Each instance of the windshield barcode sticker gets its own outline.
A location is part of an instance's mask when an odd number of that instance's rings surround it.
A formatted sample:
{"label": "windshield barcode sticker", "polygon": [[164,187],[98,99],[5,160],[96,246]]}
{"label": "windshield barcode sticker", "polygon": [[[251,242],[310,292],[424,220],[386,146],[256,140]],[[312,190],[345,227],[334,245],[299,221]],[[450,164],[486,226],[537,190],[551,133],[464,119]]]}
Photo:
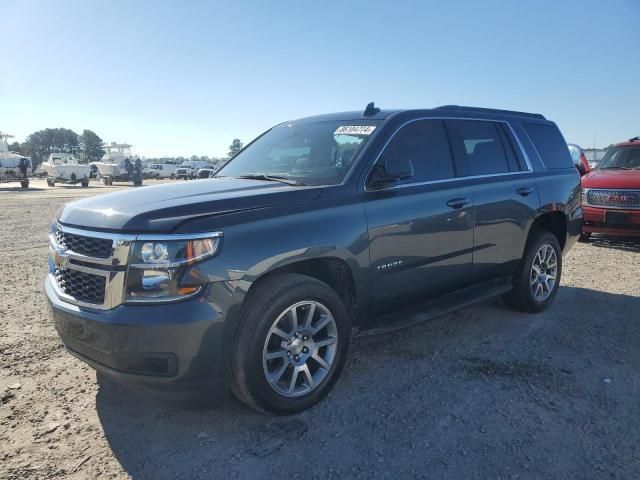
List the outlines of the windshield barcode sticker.
{"label": "windshield barcode sticker", "polygon": [[375,130],[376,126],[360,125],[354,126],[342,126],[338,127],[334,133],[334,135],[338,135],[342,134],[349,135],[369,135]]}

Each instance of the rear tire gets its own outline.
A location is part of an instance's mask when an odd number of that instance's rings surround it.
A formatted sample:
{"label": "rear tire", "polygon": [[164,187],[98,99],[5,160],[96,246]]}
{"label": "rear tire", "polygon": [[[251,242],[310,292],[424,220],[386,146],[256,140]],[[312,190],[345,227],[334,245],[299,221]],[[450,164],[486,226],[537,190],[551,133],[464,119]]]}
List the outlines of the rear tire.
{"label": "rear tire", "polygon": [[582,232],[579,237],[577,242],[586,243],[589,241],[591,234],[590,232]]}
{"label": "rear tire", "polygon": [[[297,273],[272,276],[250,293],[243,311],[232,361],[232,390],[238,399],[255,410],[280,415],[294,414],[309,408],[321,400],[329,393],[343,369],[350,343],[351,323],[345,306],[335,291],[323,282]],[[293,322],[294,312],[297,321]]]}
{"label": "rear tire", "polygon": [[29,187],[29,180],[23,180],[19,183],[21,184],[21,188],[26,189]]}
{"label": "rear tire", "polygon": [[82,181],[81,183],[81,187],[85,188],[89,186],[89,182],[88,180],[86,181]]}
{"label": "rear tire", "polygon": [[524,254],[513,281],[514,288],[503,296],[505,303],[512,308],[525,312],[537,313],[545,310],[553,301],[557,293],[561,277],[562,265],[562,253],[560,245],[556,237],[551,233],[545,230],[537,230],[532,232],[525,248]]}

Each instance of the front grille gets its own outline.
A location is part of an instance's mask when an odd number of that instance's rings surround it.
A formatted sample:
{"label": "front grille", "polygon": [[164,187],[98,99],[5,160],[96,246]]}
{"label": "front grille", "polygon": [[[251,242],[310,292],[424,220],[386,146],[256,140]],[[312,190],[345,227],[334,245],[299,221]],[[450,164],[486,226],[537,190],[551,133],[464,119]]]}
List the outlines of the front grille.
{"label": "front grille", "polygon": [[586,199],[588,204],[596,206],[623,208],[640,208],[640,190],[589,190],[586,195]]}
{"label": "front grille", "polygon": [[64,232],[57,228],[54,234],[56,243],[65,250],[69,250],[78,254],[96,258],[109,258],[112,253],[112,247],[113,243],[111,239],[90,237]]}
{"label": "front grille", "polygon": [[75,299],[82,302],[94,304],[104,304],[106,280],[104,276],[92,274],[76,270],[63,270],[55,269],[54,275],[57,284],[61,291]]}

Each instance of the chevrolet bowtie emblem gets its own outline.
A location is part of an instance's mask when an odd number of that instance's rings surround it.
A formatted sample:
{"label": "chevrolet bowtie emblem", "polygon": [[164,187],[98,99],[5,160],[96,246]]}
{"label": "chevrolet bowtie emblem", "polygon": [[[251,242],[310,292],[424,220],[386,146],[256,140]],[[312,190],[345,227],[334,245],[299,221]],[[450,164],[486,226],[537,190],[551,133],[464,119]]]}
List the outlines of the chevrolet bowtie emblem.
{"label": "chevrolet bowtie emblem", "polygon": [[63,252],[58,250],[53,249],[52,252],[53,262],[56,269],[61,270],[66,270],[69,260],[69,256]]}

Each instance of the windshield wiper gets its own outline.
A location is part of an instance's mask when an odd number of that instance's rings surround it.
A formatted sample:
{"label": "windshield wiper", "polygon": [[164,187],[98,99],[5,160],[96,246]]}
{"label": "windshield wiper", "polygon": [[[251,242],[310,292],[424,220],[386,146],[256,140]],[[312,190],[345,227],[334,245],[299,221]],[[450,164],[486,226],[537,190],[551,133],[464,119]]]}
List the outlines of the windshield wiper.
{"label": "windshield wiper", "polygon": [[292,180],[286,177],[282,176],[278,176],[263,174],[245,174],[236,176],[236,178],[243,179],[248,179],[269,181],[273,181],[280,182],[293,186],[304,186],[304,183],[296,180]]}

